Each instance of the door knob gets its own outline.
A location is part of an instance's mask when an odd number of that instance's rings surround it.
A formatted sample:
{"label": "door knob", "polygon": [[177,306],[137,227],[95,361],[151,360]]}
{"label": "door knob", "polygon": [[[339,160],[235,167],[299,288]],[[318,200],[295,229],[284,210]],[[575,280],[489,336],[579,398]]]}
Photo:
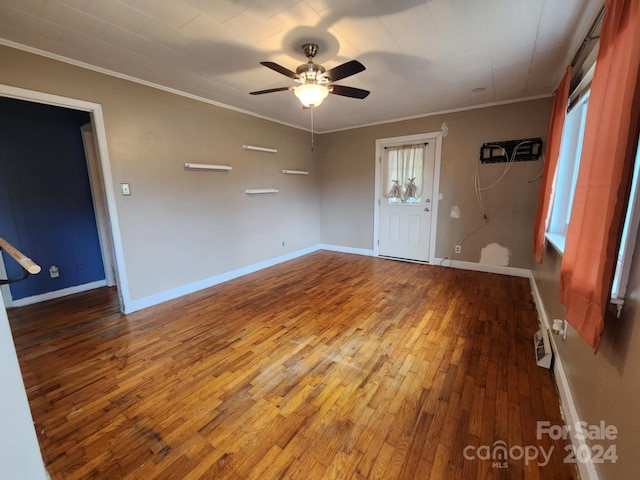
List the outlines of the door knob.
{"label": "door knob", "polygon": [[429,212],[431,210],[427,207],[425,207],[424,210],[425,212]]}

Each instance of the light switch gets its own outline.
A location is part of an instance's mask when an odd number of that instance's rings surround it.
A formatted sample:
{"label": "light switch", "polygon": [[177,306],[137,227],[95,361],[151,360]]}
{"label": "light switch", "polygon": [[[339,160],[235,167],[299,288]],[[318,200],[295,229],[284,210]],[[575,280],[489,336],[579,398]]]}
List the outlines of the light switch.
{"label": "light switch", "polygon": [[121,186],[121,192],[123,196],[127,196],[131,195],[130,184],[126,183],[122,183]]}

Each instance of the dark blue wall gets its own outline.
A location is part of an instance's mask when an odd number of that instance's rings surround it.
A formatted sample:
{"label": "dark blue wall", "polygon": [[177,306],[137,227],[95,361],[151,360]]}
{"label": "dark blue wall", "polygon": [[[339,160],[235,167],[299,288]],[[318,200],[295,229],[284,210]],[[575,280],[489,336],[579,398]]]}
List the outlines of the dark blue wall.
{"label": "dark blue wall", "polygon": [[[14,300],[105,279],[103,266],[82,140],[80,126],[90,121],[89,113],[9,99],[0,98],[0,235],[42,266],[43,272],[11,285],[12,296]],[[4,261],[9,278],[20,276],[22,269],[3,251]],[[50,265],[56,265],[60,273],[59,278],[50,278],[49,270]]]}

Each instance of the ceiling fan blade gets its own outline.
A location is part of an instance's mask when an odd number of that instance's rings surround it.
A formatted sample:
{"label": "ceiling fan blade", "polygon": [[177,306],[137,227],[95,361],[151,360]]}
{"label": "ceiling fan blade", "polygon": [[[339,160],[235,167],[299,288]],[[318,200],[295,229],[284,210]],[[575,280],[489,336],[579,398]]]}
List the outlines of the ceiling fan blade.
{"label": "ceiling fan blade", "polygon": [[334,94],[353,98],[362,99],[366,98],[370,93],[369,91],[357,88],[339,85],[330,85],[330,93]]}
{"label": "ceiling fan blade", "polygon": [[355,60],[351,60],[351,61],[344,63],[333,68],[327,71],[324,75],[332,82],[338,81],[342,79],[356,74],[365,70],[365,66],[359,62]]}
{"label": "ceiling fan blade", "polygon": [[277,87],[279,88],[275,88],[263,90],[258,91],[250,92],[251,95],[257,95],[275,92],[288,90],[291,88],[289,87]]}
{"label": "ceiling fan blade", "polygon": [[265,61],[260,64],[275,71],[292,79],[297,79],[298,77],[296,73],[280,65],[273,62]]}

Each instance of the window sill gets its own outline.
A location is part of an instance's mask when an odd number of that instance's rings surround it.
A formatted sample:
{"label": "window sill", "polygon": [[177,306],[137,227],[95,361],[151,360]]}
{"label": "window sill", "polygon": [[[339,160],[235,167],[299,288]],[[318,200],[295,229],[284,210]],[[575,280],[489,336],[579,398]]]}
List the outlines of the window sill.
{"label": "window sill", "polygon": [[566,238],[564,235],[553,233],[546,233],[545,236],[548,241],[560,255],[564,255],[565,244]]}

